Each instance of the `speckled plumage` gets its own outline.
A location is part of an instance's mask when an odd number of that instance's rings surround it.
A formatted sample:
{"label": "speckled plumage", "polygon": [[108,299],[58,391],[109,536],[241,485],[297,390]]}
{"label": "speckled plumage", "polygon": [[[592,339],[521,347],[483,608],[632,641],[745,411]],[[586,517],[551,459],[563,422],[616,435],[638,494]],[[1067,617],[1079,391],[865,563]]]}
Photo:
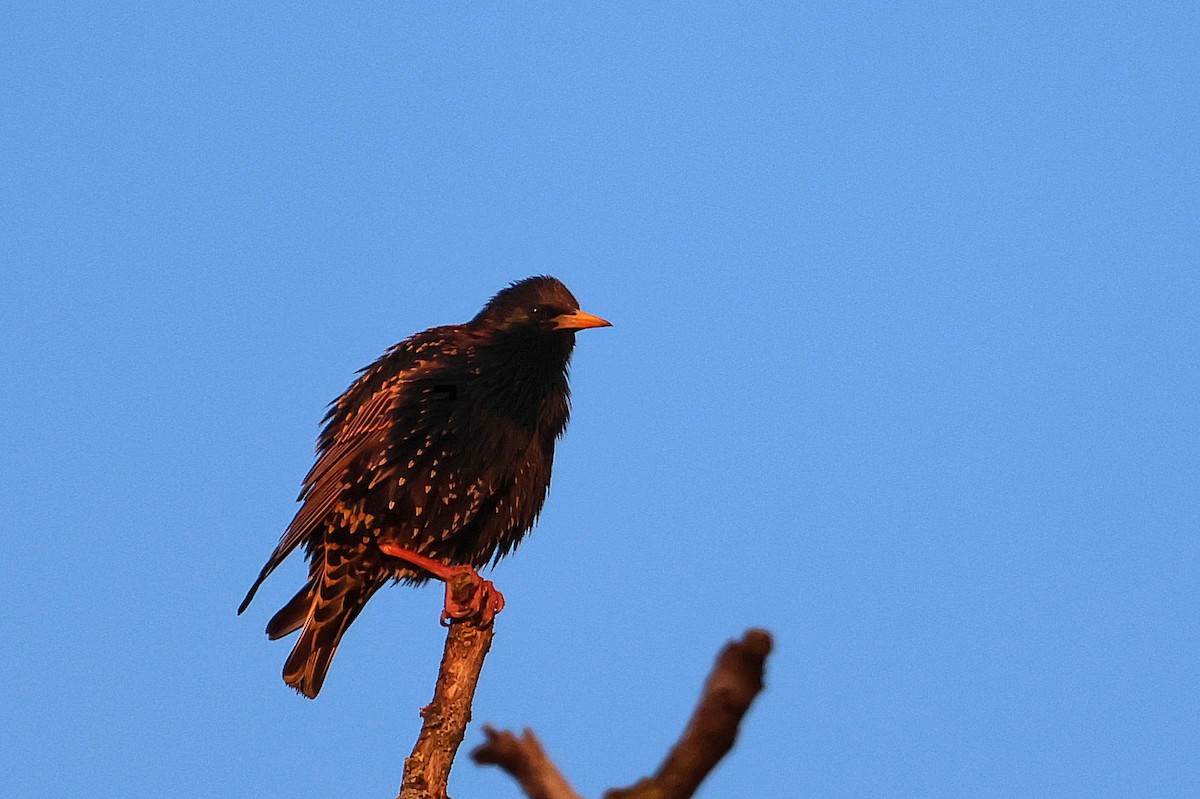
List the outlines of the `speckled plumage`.
{"label": "speckled plumage", "polygon": [[562,283],[551,277],[533,277],[514,284],[497,294],[470,323],[428,329],[390,348],[331,405],[317,446],[318,460],[305,478],[299,500],[303,503],[238,610],[242,613],[265,578],[302,543],[310,564],[308,583],[268,622],[267,633],[273,640],[300,629],[302,633],[284,667],[284,680],[305,696],[316,697],[340,638],[373,594],[390,580],[423,583],[429,575],[379,551],[379,541],[387,541],[441,562],[479,568],[510,553],[533,525],[547,495],[556,440],[563,433],[569,414],[568,364],[577,330],[554,328],[554,322],[578,313],[579,304]]}

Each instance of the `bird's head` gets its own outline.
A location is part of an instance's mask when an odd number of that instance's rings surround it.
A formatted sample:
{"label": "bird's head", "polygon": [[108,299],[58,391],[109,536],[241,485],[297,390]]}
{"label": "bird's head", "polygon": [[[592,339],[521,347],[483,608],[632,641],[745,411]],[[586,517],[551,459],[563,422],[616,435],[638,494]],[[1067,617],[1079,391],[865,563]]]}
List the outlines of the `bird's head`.
{"label": "bird's head", "polygon": [[562,336],[571,337],[576,331],[589,328],[612,326],[608,321],[580,310],[579,303],[563,283],[551,276],[536,276],[515,282],[495,295],[471,322],[473,326],[503,333],[542,335],[558,338]]}

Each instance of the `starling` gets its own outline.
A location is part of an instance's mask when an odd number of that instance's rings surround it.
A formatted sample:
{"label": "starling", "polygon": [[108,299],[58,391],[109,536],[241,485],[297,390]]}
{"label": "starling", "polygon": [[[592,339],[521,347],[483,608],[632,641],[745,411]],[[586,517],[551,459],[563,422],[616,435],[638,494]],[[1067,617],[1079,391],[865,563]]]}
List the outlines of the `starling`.
{"label": "starling", "polygon": [[303,503],[238,609],[243,612],[266,577],[302,543],[309,563],[307,584],[269,621],[266,631],[271,640],[302,631],[282,671],[285,682],[310,699],[318,695],[341,637],[374,593],[390,580],[414,584],[467,572],[478,585],[476,605],[462,606],[447,598],[444,620],[472,617],[485,623],[503,606],[503,597],[475,571],[511,552],[533,525],[547,496],[556,441],[563,433],[569,414],[568,364],[578,330],[611,324],[582,310],[566,286],[553,277],[539,276],[517,282],[497,293],[469,323],[427,329],[391,347],[330,405],[317,446],[317,461],[304,480],[298,500]]}

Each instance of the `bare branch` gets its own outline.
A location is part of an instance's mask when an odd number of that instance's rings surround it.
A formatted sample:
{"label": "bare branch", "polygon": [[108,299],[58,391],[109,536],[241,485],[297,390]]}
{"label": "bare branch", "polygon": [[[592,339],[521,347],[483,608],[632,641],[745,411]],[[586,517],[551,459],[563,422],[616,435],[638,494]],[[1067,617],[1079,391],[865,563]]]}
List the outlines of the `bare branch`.
{"label": "bare branch", "polygon": [[740,641],[729,642],[719,655],[693,715],[681,737],[654,776],[642,780],[629,788],[609,790],[604,799],[641,799],[648,796],[657,799],[689,799],[704,779],[733,746],[741,720],[762,688],[765,660],[772,647],[771,635],[762,629],[750,629]]}
{"label": "bare branch", "polygon": [[[680,738],[656,773],[630,787],[607,791],[604,799],[689,799],[712,770],[733,746],[741,720],[762,688],[765,661],[772,648],[772,637],[764,630],[750,629],[741,640],[728,643],[719,654],[692,717]],[[477,764],[496,764],[514,778],[530,799],[580,799],[550,760],[531,731],[526,728],[521,739],[507,731],[498,732],[490,727],[485,727],[486,742],[471,753]]]}
{"label": "bare branch", "polygon": [[[471,716],[471,706],[483,664],[492,642],[494,632],[491,622],[482,627],[470,620],[452,623],[448,632],[442,661],[432,702],[421,710],[423,725],[411,755],[406,759],[402,786],[398,799],[445,799],[449,774]],[[448,589],[461,604],[469,604],[474,593],[480,586],[467,575],[461,574],[451,579]]]}
{"label": "bare branch", "polygon": [[483,730],[487,741],[472,751],[471,756],[478,765],[497,765],[511,776],[531,799],[581,799],[546,754],[539,741],[530,729],[526,728],[520,738],[508,731],[498,731],[486,725]]}

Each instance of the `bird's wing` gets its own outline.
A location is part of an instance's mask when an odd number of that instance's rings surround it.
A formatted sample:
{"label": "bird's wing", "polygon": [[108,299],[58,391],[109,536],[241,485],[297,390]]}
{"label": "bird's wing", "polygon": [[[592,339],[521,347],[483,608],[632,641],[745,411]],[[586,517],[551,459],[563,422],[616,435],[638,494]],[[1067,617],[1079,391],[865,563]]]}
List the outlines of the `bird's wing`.
{"label": "bird's wing", "polygon": [[318,442],[318,459],[305,478],[299,498],[303,503],[240,606],[239,614],[245,609],[264,580],[296,547],[317,532],[342,495],[347,468],[359,457],[370,454],[385,445],[396,409],[405,399],[409,385],[427,372],[445,346],[445,336],[436,328],[417,335],[391,348],[384,356],[368,367],[349,389],[332,404],[326,416],[326,425]]}

